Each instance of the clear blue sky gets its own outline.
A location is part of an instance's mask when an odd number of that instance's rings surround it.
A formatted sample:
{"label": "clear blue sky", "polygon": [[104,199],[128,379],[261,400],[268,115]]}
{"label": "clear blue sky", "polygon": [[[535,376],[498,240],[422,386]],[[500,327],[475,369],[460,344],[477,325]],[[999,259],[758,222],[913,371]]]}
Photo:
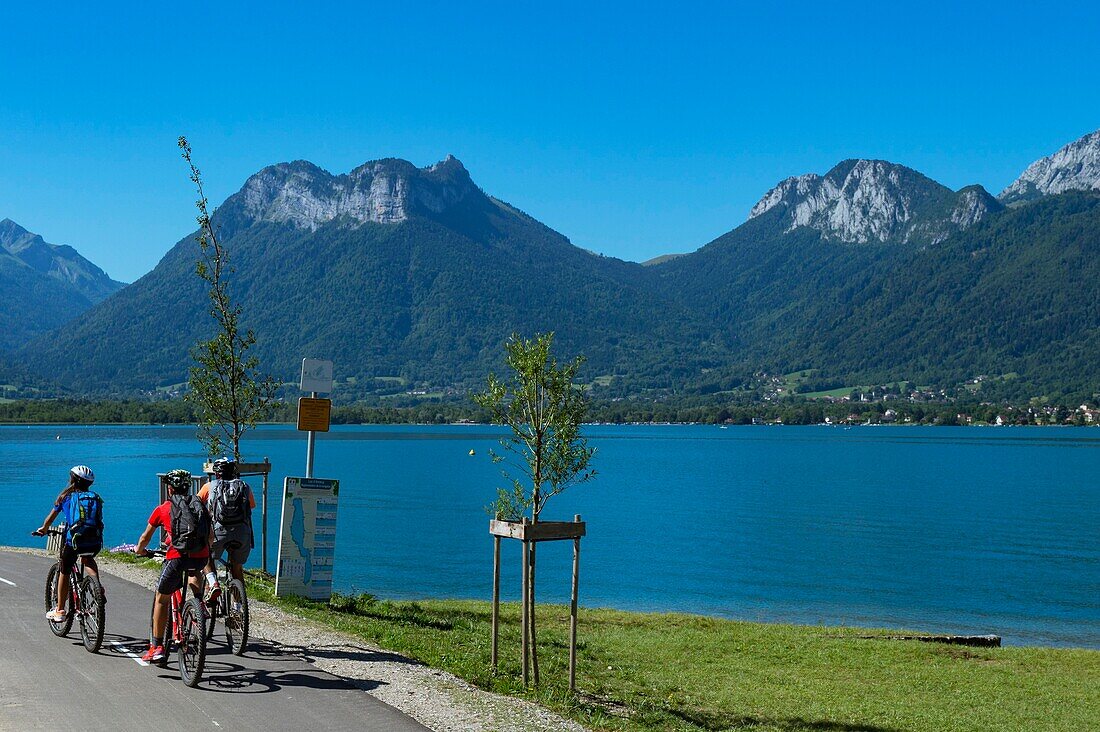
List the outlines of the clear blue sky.
{"label": "clear blue sky", "polygon": [[954,188],[980,182],[996,195],[1031,161],[1100,126],[1100,13],[1095,2],[1067,3],[621,3],[547,3],[543,11],[517,3],[267,3],[251,9],[225,3],[4,4],[0,15],[0,212],[55,243],[70,243],[118,279],[133,280],[152,268],[169,247],[193,228],[193,195],[174,140],[188,134],[215,203],[237,190],[249,174],[273,162],[306,158],[337,174],[370,159],[395,156],[424,166],[454,153],[486,191],[525,210],[588,249],[631,260],[695,249],[742,222],[753,202],[784,176],[825,171],[845,157],[876,157],[906,164]]}

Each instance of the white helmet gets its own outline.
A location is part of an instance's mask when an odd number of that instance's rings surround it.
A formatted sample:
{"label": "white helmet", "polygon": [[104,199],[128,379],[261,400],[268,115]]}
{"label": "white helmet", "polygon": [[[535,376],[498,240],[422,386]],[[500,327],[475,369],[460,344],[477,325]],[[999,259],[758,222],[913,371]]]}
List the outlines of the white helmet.
{"label": "white helmet", "polygon": [[74,476],[84,481],[90,485],[94,482],[95,477],[93,472],[87,465],[77,465],[71,468],[70,473]]}

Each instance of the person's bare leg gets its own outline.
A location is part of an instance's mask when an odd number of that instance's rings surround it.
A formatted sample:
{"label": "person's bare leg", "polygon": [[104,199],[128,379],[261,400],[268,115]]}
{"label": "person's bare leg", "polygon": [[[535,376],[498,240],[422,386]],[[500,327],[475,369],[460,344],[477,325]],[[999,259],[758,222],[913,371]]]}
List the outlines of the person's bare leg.
{"label": "person's bare leg", "polygon": [[85,571],[98,579],[98,566],[94,558],[90,557],[82,557],[81,559],[85,568]]}
{"label": "person's bare leg", "polygon": [[188,576],[188,583],[192,591],[193,595],[201,600],[203,599],[203,577],[198,573]]}
{"label": "person's bare leg", "polygon": [[59,571],[57,585],[57,610],[65,612],[66,600],[68,598],[70,582],[68,573],[64,573]]}
{"label": "person's bare leg", "polygon": [[233,578],[239,580],[243,583],[244,579],[243,574],[243,564],[232,562],[230,564],[230,573]]}
{"label": "person's bare leg", "polygon": [[155,596],[152,629],[153,637],[158,645],[163,643],[163,636],[170,606],[170,595],[157,592]]}

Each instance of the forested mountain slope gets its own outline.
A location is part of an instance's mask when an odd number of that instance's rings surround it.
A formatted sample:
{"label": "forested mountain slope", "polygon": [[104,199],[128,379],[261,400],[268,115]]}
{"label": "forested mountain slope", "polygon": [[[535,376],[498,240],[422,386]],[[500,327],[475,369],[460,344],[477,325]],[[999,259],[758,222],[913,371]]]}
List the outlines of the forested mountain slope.
{"label": "forested mountain slope", "polygon": [[[1014,398],[1092,395],[1100,381],[1100,193],[1073,189],[1093,185],[1085,167],[1092,154],[1088,135],[1082,144],[1029,168],[1031,180],[1068,182],[1061,194],[1034,186],[1007,208],[978,185],[953,191],[909,168],[877,160],[845,160],[826,173],[787,178],[761,198],[746,222],[695,252],[643,265],[593,255],[529,216],[481,191],[454,157],[423,169],[398,159],[375,160],[339,176],[302,161],[271,166],[254,175],[218,209],[213,219],[236,267],[232,288],[258,338],[257,353],[275,376],[293,381],[301,357],[332,358],[345,396],[392,389],[435,392],[480,384],[488,370],[500,367],[501,343],[512,332],[556,331],[561,355],[585,353],[590,361],[583,375],[605,386],[604,396],[729,391],[760,375],[813,370],[819,380],[850,386],[901,381],[948,387],[983,376],[983,393]],[[186,381],[190,346],[213,332],[203,283],[193,274],[198,246],[191,234],[176,244],[150,274],[15,354],[18,361],[78,392],[127,393]]]}
{"label": "forested mountain slope", "polygon": [[112,280],[100,269],[70,247],[50,244],[9,219],[2,219],[0,223],[0,292],[4,293],[0,301],[0,350],[10,350],[21,346],[31,339],[63,324],[120,288],[124,285]]}
{"label": "forested mountain slope", "polygon": [[[473,383],[500,362],[501,344],[511,331],[556,330],[561,353],[586,353],[593,375],[626,368],[645,377],[712,366],[727,352],[692,309],[655,297],[647,286],[648,276],[642,265],[596,256],[571,245],[563,236],[477,189],[458,160],[450,159],[421,170],[402,160],[375,161],[339,177],[303,162],[273,166],[255,175],[215,213],[214,221],[234,260],[233,290],[258,338],[257,352],[276,376],[292,379],[303,356],[332,358],[339,378],[399,377],[428,386]],[[213,329],[203,287],[193,272],[198,246],[191,235],[178,242],[151,273],[57,332],[31,345],[26,353],[64,382],[82,390],[142,389],[186,380],[190,346]],[[87,355],[77,363],[66,357],[76,347]]]}

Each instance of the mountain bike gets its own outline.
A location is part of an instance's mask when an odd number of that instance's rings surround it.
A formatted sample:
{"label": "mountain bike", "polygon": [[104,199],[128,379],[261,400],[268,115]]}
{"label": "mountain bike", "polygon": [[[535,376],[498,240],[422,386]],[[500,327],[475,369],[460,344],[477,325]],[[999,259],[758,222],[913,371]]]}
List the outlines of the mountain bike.
{"label": "mountain bike", "polygon": [[[200,597],[187,597],[188,578],[197,574],[201,577],[201,570],[187,571],[181,588],[172,593],[170,603],[170,611],[167,618],[163,637],[160,640],[165,652],[165,660],[171,651],[174,644],[177,650],[177,664],[181,678],[188,687],[198,686],[202,676],[205,662],[207,637],[205,631],[207,615]],[[148,556],[165,556],[165,550],[150,550]],[[155,609],[155,593],[151,614],[151,622]],[[166,659],[162,665],[167,665]]]}
{"label": "mountain bike", "polygon": [[[71,629],[74,617],[79,620],[83,644],[87,651],[95,654],[102,645],[105,621],[105,598],[99,578],[90,574],[85,577],[82,557],[86,555],[80,555],[69,574],[70,592],[65,604],[66,616],[63,621],[47,621],[53,634],[59,637],[65,637]],[[43,533],[31,532],[34,536],[50,535],[59,536],[58,558],[48,572],[45,587],[45,608],[48,612],[56,606],[61,564],[61,553],[65,546],[65,530],[52,528]]]}
{"label": "mountain bike", "polygon": [[[223,621],[226,642],[234,655],[243,655],[248,640],[249,624],[249,608],[247,595],[244,583],[231,575],[228,563],[217,556],[214,561],[221,591],[220,597],[215,601],[207,605],[208,617],[207,639],[214,637],[216,620],[221,617]],[[240,542],[230,542],[225,546],[230,555],[240,546]]]}

